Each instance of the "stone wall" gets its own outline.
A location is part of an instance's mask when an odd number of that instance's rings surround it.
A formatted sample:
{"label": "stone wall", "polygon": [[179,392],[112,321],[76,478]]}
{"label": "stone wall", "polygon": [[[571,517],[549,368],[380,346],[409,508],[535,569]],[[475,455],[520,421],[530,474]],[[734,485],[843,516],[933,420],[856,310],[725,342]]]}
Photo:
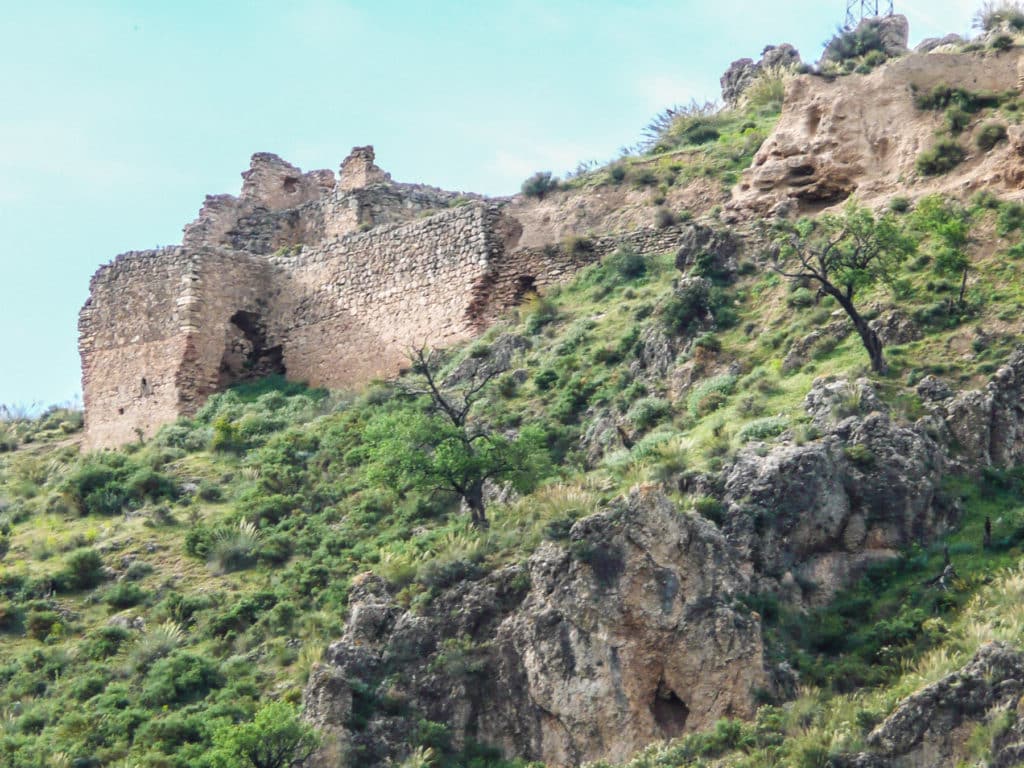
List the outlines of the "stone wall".
{"label": "stone wall", "polygon": [[306,173],[271,154],[254,155],[239,196],[208,197],[197,220],[185,228],[184,246],[123,255],[96,273],[80,321],[87,447],[112,446],[151,435],[161,424],[195,412],[209,395],[243,379],[277,373],[315,385],[342,388],[394,375],[406,364],[409,349],[419,345],[446,346],[472,337],[525,295],[569,278],[576,271],[627,244],[646,254],[677,249],[686,227],[651,229],[578,241],[581,247],[519,248],[523,226],[505,213],[506,203],[420,185],[398,184],[373,164],[373,148],[361,147],[344,162],[339,183],[329,170]]}
{"label": "stone wall", "polygon": [[265,261],[239,252],[206,248],[195,251],[177,247],[151,251],[126,253],[98,271],[91,281],[90,297],[80,315],[79,324],[83,390],[86,413],[86,446],[91,448],[122,444],[151,434],[162,424],[195,411],[207,396],[246,374],[244,361],[239,370],[221,370],[232,347],[244,346],[245,332],[231,321],[240,310],[260,317],[270,293],[270,267]]}
{"label": "stone wall", "polygon": [[521,302],[524,296],[566,281],[582,268],[599,261],[622,247],[631,247],[641,254],[649,255],[666,253],[678,250],[685,242],[692,225],[683,224],[664,228],[647,228],[625,233],[608,234],[594,237],[570,239],[561,244],[527,248],[507,249],[503,258],[494,263],[485,280],[479,286],[470,310],[480,327],[494,321],[504,310]]}
{"label": "stone wall", "polygon": [[290,376],[318,385],[342,387],[393,374],[406,362],[408,348],[421,344],[444,346],[470,337],[477,328],[467,309],[476,287],[503,253],[504,244],[488,236],[502,218],[500,212],[484,204],[476,203],[441,212],[423,220],[380,227],[317,247],[303,249],[301,254],[270,259],[277,269],[281,296],[275,321],[286,341],[284,362]]}
{"label": "stone wall", "polygon": [[87,422],[86,445],[92,447],[120,444],[136,439],[136,428],[149,433],[156,425],[178,417],[179,413],[176,367],[184,354],[186,333],[184,307],[188,299],[190,258],[183,248],[125,254],[98,271],[91,281],[91,295],[80,315],[79,324],[83,391]]}

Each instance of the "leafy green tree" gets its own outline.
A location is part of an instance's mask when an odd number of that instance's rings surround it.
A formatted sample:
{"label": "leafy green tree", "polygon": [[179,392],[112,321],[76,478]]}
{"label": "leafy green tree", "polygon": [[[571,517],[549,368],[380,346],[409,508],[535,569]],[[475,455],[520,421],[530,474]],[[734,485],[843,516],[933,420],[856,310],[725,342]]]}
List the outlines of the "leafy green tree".
{"label": "leafy green tree", "polygon": [[936,194],[927,196],[919,200],[911,217],[912,225],[920,234],[932,237],[932,252],[934,268],[939,274],[954,275],[960,278],[960,288],[957,302],[963,307],[970,266],[967,250],[970,240],[971,217],[969,211],[958,203]]}
{"label": "leafy green tree", "polygon": [[880,283],[892,286],[899,266],[916,248],[916,240],[904,232],[893,215],[887,213],[878,218],[868,209],[851,200],[840,214],[825,214],[813,220],[805,219],[777,224],[778,263],[775,268],[780,274],[798,282],[810,281],[818,284],[820,292],[833,297],[847,314],[856,329],[869,356],[872,370],[883,375],[887,370],[881,340],[857,307],[855,301],[858,294]]}
{"label": "leafy green tree", "polygon": [[414,377],[404,385],[404,393],[417,399],[407,407],[379,415],[368,424],[364,434],[370,457],[368,472],[371,480],[387,484],[453,494],[462,499],[470,510],[473,525],[487,527],[484,486],[487,480],[508,480],[519,490],[525,490],[543,473],[546,456],[543,433],[535,427],[524,427],[515,437],[499,433],[485,422],[472,416],[473,406],[489,391],[494,379],[506,369],[485,358],[471,359],[459,383],[446,384],[439,379],[439,356],[422,348],[412,353]]}
{"label": "leafy green tree", "polygon": [[214,731],[211,764],[217,768],[290,768],[299,766],[319,747],[319,738],[313,727],[300,720],[295,707],[285,702],[278,701],[266,704],[257,712],[252,723],[226,724]]}

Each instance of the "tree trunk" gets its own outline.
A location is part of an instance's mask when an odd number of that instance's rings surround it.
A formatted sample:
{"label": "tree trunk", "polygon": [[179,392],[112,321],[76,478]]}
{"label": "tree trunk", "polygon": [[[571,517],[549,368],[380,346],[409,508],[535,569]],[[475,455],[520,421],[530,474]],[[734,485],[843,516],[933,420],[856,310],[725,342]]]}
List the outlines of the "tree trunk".
{"label": "tree trunk", "polygon": [[883,345],[877,334],[869,325],[865,318],[858,312],[851,299],[848,299],[840,290],[828,291],[833,295],[852,321],[869,356],[872,370],[876,373],[882,375],[886,374],[888,369],[883,352]]}
{"label": "tree trunk", "polygon": [[964,304],[964,298],[967,282],[968,274],[968,270],[965,268],[963,271],[962,280],[960,288],[958,300],[958,303],[962,308]]}
{"label": "tree trunk", "polygon": [[475,481],[470,486],[464,495],[464,499],[471,512],[471,517],[473,525],[480,528],[488,528],[488,523],[485,513],[485,505],[483,497],[483,481]]}

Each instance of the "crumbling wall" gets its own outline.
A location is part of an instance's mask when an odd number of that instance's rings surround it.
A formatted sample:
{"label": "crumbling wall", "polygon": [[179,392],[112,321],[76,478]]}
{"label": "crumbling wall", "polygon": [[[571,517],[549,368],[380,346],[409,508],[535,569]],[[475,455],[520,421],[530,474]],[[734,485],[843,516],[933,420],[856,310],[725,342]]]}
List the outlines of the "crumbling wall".
{"label": "crumbling wall", "polygon": [[117,445],[137,439],[136,429],[148,434],[157,425],[176,418],[180,413],[176,375],[178,365],[184,354],[188,329],[184,321],[191,287],[188,277],[190,258],[183,248],[168,249],[124,254],[98,271],[90,283],[90,297],[81,311],[79,322],[79,347],[82,363],[83,396],[86,415],[86,447]]}
{"label": "crumbling wall", "polygon": [[422,344],[444,346],[470,337],[478,327],[467,309],[478,282],[484,278],[492,262],[502,257],[506,241],[488,234],[502,218],[496,208],[477,203],[447,210],[425,219],[382,227],[304,251],[296,256],[272,258],[282,281],[276,319],[286,340],[283,359],[289,375],[316,385],[343,387],[396,373],[406,363],[409,347]]}
{"label": "crumbling wall", "polygon": [[183,245],[191,249],[207,246],[221,246],[262,254],[322,236],[322,220],[316,203],[328,196],[335,187],[334,173],[329,170],[317,170],[307,173],[271,153],[257,153],[252,156],[249,169],[242,173],[243,183],[240,196],[224,195],[207,196],[198,218],[184,229]]}
{"label": "crumbling wall", "polygon": [[239,310],[261,315],[270,291],[269,266],[265,261],[242,253],[207,248],[197,251],[177,247],[159,250],[124,254],[98,271],[92,280],[90,296],[79,317],[83,394],[86,413],[86,446],[91,448],[111,446],[150,436],[160,425],[195,411],[209,395],[231,382],[222,375],[221,365],[239,336],[230,320]]}
{"label": "crumbling wall", "polygon": [[[674,252],[687,243],[687,236],[692,228],[691,224],[681,224],[668,227],[639,229],[631,232],[570,239],[561,244],[526,248],[504,248],[502,258],[494,260],[485,278],[479,282],[469,311],[480,328],[492,322],[505,310],[520,303],[526,295],[566,281],[582,268],[597,262],[621,248],[628,247],[643,255],[650,255]],[[497,231],[498,227],[494,226],[490,231]]]}

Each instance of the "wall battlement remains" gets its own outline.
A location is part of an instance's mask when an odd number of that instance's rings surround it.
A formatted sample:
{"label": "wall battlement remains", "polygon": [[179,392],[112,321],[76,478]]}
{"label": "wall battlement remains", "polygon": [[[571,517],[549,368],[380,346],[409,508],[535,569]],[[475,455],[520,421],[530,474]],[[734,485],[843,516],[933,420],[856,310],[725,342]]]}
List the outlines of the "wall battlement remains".
{"label": "wall battlement remains", "polygon": [[556,252],[526,251],[513,259],[523,227],[503,212],[504,202],[417,185],[396,183],[374,163],[373,147],[357,147],[343,163],[337,178],[331,170],[303,171],[272,154],[256,153],[243,177],[241,194],[208,196],[196,220],[185,227],[182,246],[122,254],[95,273],[79,321],[83,390],[86,413],[86,448],[110,447],[150,436],[160,425],[195,412],[210,395],[244,379],[276,373],[321,386],[346,387],[398,373],[412,345],[445,346],[471,337],[529,290],[559,279],[578,262]]}

